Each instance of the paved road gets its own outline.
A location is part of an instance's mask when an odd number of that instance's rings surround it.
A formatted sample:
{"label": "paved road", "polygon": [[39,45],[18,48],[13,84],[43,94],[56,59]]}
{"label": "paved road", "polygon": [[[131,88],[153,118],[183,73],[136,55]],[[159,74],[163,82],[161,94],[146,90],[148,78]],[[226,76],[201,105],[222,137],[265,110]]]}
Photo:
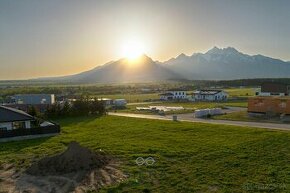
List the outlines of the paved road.
{"label": "paved road", "polygon": [[[272,129],[281,130],[285,130],[290,131],[290,124],[282,124],[272,123],[254,122],[234,121],[223,120],[203,119],[198,118],[194,118],[192,113],[188,114],[178,114],[178,120],[180,121],[193,122],[197,122],[215,124],[231,125],[238,126],[243,126],[261,128]],[[161,116],[159,115],[147,115],[143,114],[123,113],[111,113],[110,111],[109,115],[118,116],[132,117],[139,118],[151,119],[168,120],[172,120],[172,115]]]}
{"label": "paved road", "polygon": [[226,109],[222,109],[223,113],[231,113],[236,112],[247,111],[247,108],[243,107],[234,107],[226,106]]}

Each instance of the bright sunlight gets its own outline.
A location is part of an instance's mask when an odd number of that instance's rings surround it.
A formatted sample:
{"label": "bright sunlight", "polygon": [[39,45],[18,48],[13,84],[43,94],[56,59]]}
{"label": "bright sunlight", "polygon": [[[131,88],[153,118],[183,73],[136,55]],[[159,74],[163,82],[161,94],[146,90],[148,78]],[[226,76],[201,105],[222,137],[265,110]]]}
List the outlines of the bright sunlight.
{"label": "bright sunlight", "polygon": [[123,51],[123,56],[130,60],[134,60],[141,56],[143,53],[144,55],[145,49],[144,44],[140,41],[136,40],[132,40],[127,42],[123,45],[123,48],[122,53]]}

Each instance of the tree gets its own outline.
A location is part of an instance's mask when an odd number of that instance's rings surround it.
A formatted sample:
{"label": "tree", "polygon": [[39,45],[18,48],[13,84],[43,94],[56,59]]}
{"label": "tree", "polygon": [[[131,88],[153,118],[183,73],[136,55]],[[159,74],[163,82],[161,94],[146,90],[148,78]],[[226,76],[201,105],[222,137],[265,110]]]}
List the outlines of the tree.
{"label": "tree", "polygon": [[67,116],[69,115],[71,111],[71,107],[68,101],[65,101],[64,105],[63,103],[62,111],[62,115]]}
{"label": "tree", "polygon": [[36,106],[29,106],[28,109],[28,114],[34,117],[38,116],[39,114],[39,113],[35,107]]}

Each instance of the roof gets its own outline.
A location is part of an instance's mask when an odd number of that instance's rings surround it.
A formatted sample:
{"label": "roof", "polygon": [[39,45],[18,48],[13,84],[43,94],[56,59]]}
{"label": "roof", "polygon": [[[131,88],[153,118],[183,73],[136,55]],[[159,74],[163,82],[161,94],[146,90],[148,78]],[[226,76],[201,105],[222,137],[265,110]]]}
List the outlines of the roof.
{"label": "roof", "polygon": [[214,95],[218,93],[222,92],[222,90],[200,90],[193,92],[193,94],[208,95]]}
{"label": "roof", "polygon": [[175,94],[169,93],[163,93],[158,95],[162,96],[173,96]]}
{"label": "roof", "polygon": [[287,93],[289,92],[288,87],[290,87],[286,84],[282,83],[268,82],[266,82],[261,85],[261,92],[279,93]]}
{"label": "roof", "polygon": [[23,111],[16,109],[8,107],[2,106],[0,106],[0,122],[6,122],[23,121],[32,120],[34,119],[33,116],[32,116],[28,114]]}

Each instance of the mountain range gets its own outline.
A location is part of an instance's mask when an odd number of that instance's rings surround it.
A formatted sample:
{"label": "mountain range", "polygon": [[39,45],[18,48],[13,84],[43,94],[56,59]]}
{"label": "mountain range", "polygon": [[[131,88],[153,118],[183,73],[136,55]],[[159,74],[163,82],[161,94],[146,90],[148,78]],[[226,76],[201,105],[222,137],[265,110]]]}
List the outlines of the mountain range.
{"label": "mountain range", "polygon": [[290,78],[290,62],[287,62],[261,55],[249,55],[242,53],[231,47],[223,48],[214,47],[205,53],[195,53],[190,56],[183,54],[164,62],[153,61],[150,57],[143,55],[134,63],[124,58],[104,64],[88,71],[73,75],[61,77],[49,78],[45,78],[51,80],[56,80],[86,83],[93,83],[100,82],[104,83],[111,82],[135,82],[152,81],[176,79],[201,80],[224,80],[239,79],[262,78]]}
{"label": "mountain range", "polygon": [[142,82],[151,81],[166,80],[178,78],[182,78],[179,75],[157,62],[154,62],[152,59],[145,55],[141,55],[135,62],[133,62],[125,58],[120,59],[116,61],[113,61],[97,67],[91,70],[87,71],[77,74],[68,76],[51,78],[45,79],[47,80],[68,81],[72,82],[87,83],[93,83],[100,82],[104,83],[121,82]]}

